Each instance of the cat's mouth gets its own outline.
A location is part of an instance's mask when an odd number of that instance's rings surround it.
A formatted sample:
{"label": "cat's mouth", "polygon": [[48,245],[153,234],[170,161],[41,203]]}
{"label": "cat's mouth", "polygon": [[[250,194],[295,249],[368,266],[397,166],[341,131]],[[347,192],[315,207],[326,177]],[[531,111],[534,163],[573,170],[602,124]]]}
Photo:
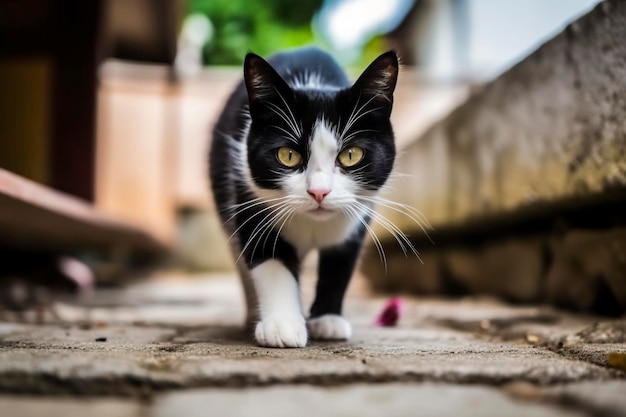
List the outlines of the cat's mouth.
{"label": "cat's mouth", "polygon": [[319,207],[311,209],[308,212],[315,218],[321,220],[326,219],[332,216],[335,212],[335,210],[327,208],[321,206],[317,206]]}
{"label": "cat's mouth", "polygon": [[335,212],[335,210],[330,208],[319,205],[318,207],[308,210],[313,213],[331,213]]}

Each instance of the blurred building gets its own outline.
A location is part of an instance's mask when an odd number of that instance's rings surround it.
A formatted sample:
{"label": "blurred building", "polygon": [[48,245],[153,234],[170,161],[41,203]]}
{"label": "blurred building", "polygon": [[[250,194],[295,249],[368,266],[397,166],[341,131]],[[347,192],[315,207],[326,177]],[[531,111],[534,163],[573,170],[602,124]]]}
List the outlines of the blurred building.
{"label": "blurred building", "polygon": [[[19,246],[25,250],[46,250],[63,251],[95,247],[153,249],[172,241],[174,216],[171,209],[163,211],[163,203],[152,209],[147,203],[144,215],[148,222],[132,222],[132,216],[116,216],[115,210],[108,210],[101,197],[106,184],[109,138],[101,133],[103,126],[101,98],[102,92],[101,65],[111,58],[170,65],[174,62],[179,24],[184,13],[183,1],[153,0],[1,0],[0,5],[0,165],[2,177],[0,188],[2,245]],[[152,196],[153,189],[127,175],[125,182],[135,182],[134,196],[143,195],[149,204],[163,196]],[[158,153],[135,155],[135,162],[149,166],[156,160],[165,160]],[[128,151],[133,152],[133,144],[141,139],[131,131],[127,137]],[[155,221],[157,212],[165,218],[166,222]],[[142,229],[137,226],[151,223],[151,227]],[[94,203],[103,210],[94,210],[90,203]]]}
{"label": "blurred building", "polygon": [[[179,243],[187,264],[204,268],[228,268],[230,259],[210,200],[206,165],[211,126],[242,71],[238,68],[202,68],[200,64],[202,41],[214,29],[202,19],[184,22],[187,6],[185,0],[0,0],[0,167],[34,181],[92,202],[102,211],[141,227],[165,243]],[[360,33],[353,46],[359,54],[373,36],[383,35],[382,46],[399,50],[404,64],[397,89],[393,120],[400,148],[407,149],[432,126],[467,98],[473,86],[495,77],[520,60],[569,21],[595,4],[599,0],[544,1],[534,0],[426,0],[389,2],[387,20],[375,20],[366,28],[351,13],[337,12],[343,4],[373,15],[381,12],[363,0],[326,1],[315,21],[318,26],[332,23],[347,33]]]}
{"label": "blurred building", "polygon": [[547,40],[563,30],[565,26],[595,6],[601,0],[573,0],[569,1],[521,0],[500,1],[496,0],[418,0],[404,19],[388,36],[392,43],[398,48],[405,64],[419,67],[426,76],[436,80],[464,79],[483,81],[492,79],[520,61]]}

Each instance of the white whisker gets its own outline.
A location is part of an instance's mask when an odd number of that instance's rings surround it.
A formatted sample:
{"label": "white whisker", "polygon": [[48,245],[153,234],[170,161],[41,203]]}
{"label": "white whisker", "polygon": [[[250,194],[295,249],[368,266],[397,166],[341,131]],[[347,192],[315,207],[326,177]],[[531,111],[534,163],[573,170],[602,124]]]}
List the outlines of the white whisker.
{"label": "white whisker", "polygon": [[281,99],[283,103],[289,112],[293,125],[297,128],[293,131],[298,135],[296,136],[300,136],[302,135],[301,126],[299,130],[298,128],[298,124],[294,115],[292,111],[291,112],[291,108],[288,104],[285,99],[280,92],[279,90],[274,87],[274,89]]}
{"label": "white whisker", "polygon": [[422,260],[419,254],[411,242],[405,234],[394,224],[385,217],[368,206],[357,202],[356,204],[370,215],[372,219],[376,221],[392,235],[396,239],[406,257],[408,254],[406,247],[408,247],[418,259],[422,262]]}
{"label": "white whisker", "polygon": [[420,211],[408,205],[396,202],[376,196],[377,197],[357,197],[360,199],[389,209],[402,214],[417,224],[429,240],[433,244],[435,243],[429,234],[427,229],[434,230],[430,223]]}
{"label": "white whisker", "polygon": [[281,201],[290,198],[288,197],[280,197],[278,198],[268,199],[256,198],[243,203],[233,205],[229,207],[226,211],[230,211],[236,208],[238,209],[223,223],[225,224],[230,222],[234,218],[238,215],[256,206],[277,201]]}
{"label": "white whisker", "polygon": [[277,232],[276,235],[273,246],[272,251],[272,257],[275,257],[275,252],[277,243],[283,229],[283,228],[289,219],[289,222],[291,218],[296,209],[292,208],[291,210],[287,212],[287,214]]}
{"label": "white whisker", "polygon": [[269,220],[268,218],[267,223],[265,219],[258,225],[262,225],[258,232],[252,235],[250,239],[251,241],[258,233],[258,237],[252,251],[251,257],[253,257],[257,247],[264,235],[265,237],[262,249],[265,250],[265,245],[267,244],[267,240],[277,224],[278,224],[285,215],[289,213],[290,209],[288,205],[283,205]]}
{"label": "white whisker", "polygon": [[[260,220],[255,227],[248,238],[245,244],[242,246],[240,254],[236,261],[236,264],[245,253],[248,248],[252,243],[255,237],[260,233],[265,233],[272,225],[271,221],[267,222],[266,221],[271,218],[274,219],[287,207],[283,204],[278,204],[280,207],[274,210],[273,210]],[[252,254],[254,254],[254,250]],[[258,239],[257,242],[258,245]]]}
{"label": "white whisker", "polygon": [[387,262],[386,257],[383,246],[380,240],[376,234],[365,219],[362,218],[357,209],[351,206],[346,206],[345,209],[346,210],[363,225],[366,230],[371,237],[379,254],[379,256],[384,265],[385,273],[387,272]]}
{"label": "white whisker", "polygon": [[[344,128],[340,136],[340,139],[343,143],[345,135],[356,121],[363,116],[359,114],[376,98],[375,96],[371,98],[358,109],[356,109],[360,101],[360,96],[359,96],[356,103]],[[364,114],[370,113],[369,111]]]}
{"label": "white whisker", "polygon": [[279,126],[275,125],[273,127],[285,133],[287,139],[288,139],[292,142],[299,144],[298,139],[291,133],[285,129]]}
{"label": "white whisker", "polygon": [[299,131],[295,122],[292,122],[282,108],[271,102],[266,102],[270,110],[271,110],[282,119],[293,132],[294,136],[301,136],[300,131]]}
{"label": "white whisker", "polygon": [[270,210],[270,216],[276,209],[273,208],[278,207],[285,204],[281,202],[274,204],[266,207],[253,214],[249,217],[232,233],[228,239],[229,242],[241,229],[243,227],[254,218],[267,211]]}
{"label": "white whisker", "polygon": [[345,138],[341,141],[343,141],[343,143],[348,142],[358,135],[362,133],[371,132],[380,132],[380,130],[370,129],[361,129],[351,133]]}

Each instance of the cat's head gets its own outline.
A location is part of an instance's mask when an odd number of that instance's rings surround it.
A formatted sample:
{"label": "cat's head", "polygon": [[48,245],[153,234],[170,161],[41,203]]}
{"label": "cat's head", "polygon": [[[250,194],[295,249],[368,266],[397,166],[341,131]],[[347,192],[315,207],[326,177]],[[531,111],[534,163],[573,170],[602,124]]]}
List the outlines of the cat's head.
{"label": "cat's head", "polygon": [[[297,213],[305,213],[316,219],[327,219],[338,213],[348,213],[358,207],[360,200],[376,193],[385,183],[391,173],[395,157],[394,138],[390,118],[398,72],[398,60],[396,54],[390,50],[374,60],[351,87],[300,87],[283,79],[270,64],[257,55],[247,54],[244,66],[244,77],[248,95],[251,121],[247,142],[247,168],[256,194],[268,201],[287,203]],[[324,80],[317,74],[309,73],[309,80]]]}

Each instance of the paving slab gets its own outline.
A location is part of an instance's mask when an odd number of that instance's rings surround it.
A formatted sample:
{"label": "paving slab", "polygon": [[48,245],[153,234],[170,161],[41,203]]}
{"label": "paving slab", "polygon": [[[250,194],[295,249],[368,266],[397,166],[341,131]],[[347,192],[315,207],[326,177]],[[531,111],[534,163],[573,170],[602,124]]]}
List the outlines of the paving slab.
{"label": "paving slab", "polygon": [[144,408],[139,402],[119,399],[106,399],[97,398],[83,399],[61,398],[45,398],[29,396],[0,396],[0,408],[3,416],[12,417],[37,417],[41,416],[54,417],[145,417]]}
{"label": "paving slab", "polygon": [[[522,380],[540,384],[596,379],[607,379],[615,376],[615,372],[597,365],[569,359],[548,350],[526,345],[475,340],[465,334],[443,331],[441,336],[436,329],[375,329],[356,327],[353,341],[342,343],[311,343],[308,348],[292,350],[270,349],[254,346],[245,333],[236,328],[219,328],[185,331],[171,341],[138,342],[132,338],[138,328],[128,327],[123,333],[105,342],[79,341],[72,335],[66,344],[59,341],[38,343],[33,342],[3,341],[0,345],[0,390],[11,392],[30,392],[48,394],[95,394],[142,395],[165,389],[205,386],[218,387],[226,386],[239,387],[278,384],[304,383],[319,385],[335,385],[360,382],[412,381],[435,381],[459,383],[480,383],[497,385],[515,380]],[[67,330],[60,327],[58,331],[61,339]]]}
{"label": "paving slab", "polygon": [[536,307],[512,308],[496,303],[489,308],[489,303],[474,304],[470,314],[462,314],[463,303],[457,303],[445,311],[439,311],[428,317],[434,322],[444,326],[473,333],[475,337],[523,342],[539,347],[543,347],[571,359],[597,364],[606,367],[614,367],[624,370],[626,365],[615,366],[609,362],[609,355],[616,354],[626,356],[626,322],[623,318],[610,320],[605,317],[567,313],[548,307]]}
{"label": "paving slab", "polygon": [[[191,282],[174,279],[144,283],[114,294],[94,298],[85,305],[59,309],[65,316],[64,322],[43,324],[13,323],[0,324],[0,391],[47,394],[150,396],[166,390],[205,387],[250,387],[298,384],[330,386],[369,382],[427,382],[498,385],[521,381],[542,386],[588,380],[599,381],[623,377],[624,373],[592,358],[564,354],[545,344],[508,336],[506,331],[514,326],[541,325],[545,334],[553,333],[572,338],[593,324],[593,317],[579,317],[541,307],[515,307],[485,298],[453,300],[405,298],[405,311],[397,327],[387,328],[373,327],[372,323],[387,300],[353,292],[346,305],[346,313],[354,325],[354,336],[350,342],[311,342],[306,349],[269,349],[256,346],[251,336],[239,324],[243,318],[243,306],[238,282],[230,276]],[[593,350],[608,346],[581,341],[576,346]],[[310,289],[305,289],[304,299],[310,299]]]}
{"label": "paving slab", "polygon": [[626,381],[622,380],[615,380],[603,382],[584,382],[552,387],[543,390],[544,399],[552,401],[570,409],[585,409],[590,415],[610,417],[621,417],[626,416]]}
{"label": "paving slab", "polygon": [[358,384],[347,387],[328,388],[304,386],[270,387],[245,391],[235,390],[196,390],[162,396],[155,404],[148,416],[153,417],[175,417],[182,415],[189,417],[216,415],[235,417],[256,415],[278,417],[317,417],[321,415],[333,417],[378,417],[387,415],[397,417],[481,416],[486,417],[518,416],[539,417],[569,417],[586,415],[574,410],[566,410],[550,404],[526,404],[512,399],[497,389],[488,387],[433,384],[401,384],[367,385]]}

